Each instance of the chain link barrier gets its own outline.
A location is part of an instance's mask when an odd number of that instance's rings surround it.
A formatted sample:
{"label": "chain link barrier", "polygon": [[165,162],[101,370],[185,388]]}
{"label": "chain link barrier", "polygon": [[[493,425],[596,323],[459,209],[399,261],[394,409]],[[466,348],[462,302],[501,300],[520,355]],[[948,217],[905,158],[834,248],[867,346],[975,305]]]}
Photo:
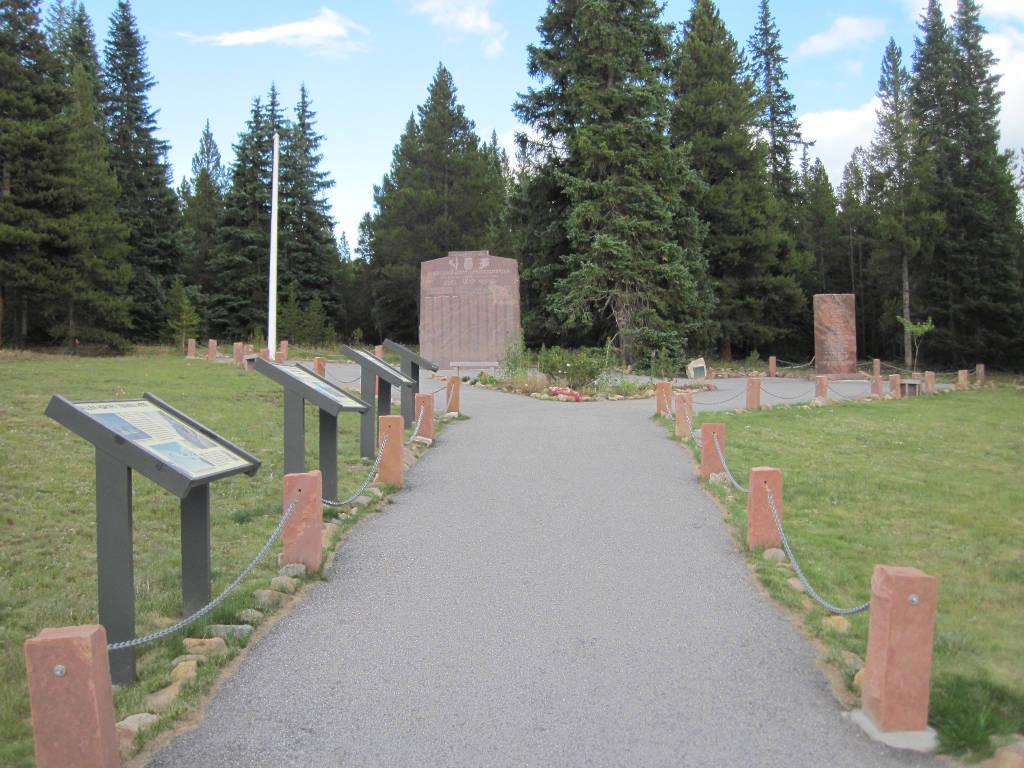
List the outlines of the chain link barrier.
{"label": "chain link barrier", "polygon": [[777,363],[782,363],[786,364],[782,367],[789,368],[798,369],[809,368],[814,365],[815,359],[813,356],[808,363],[799,364],[791,361],[787,361],[781,360],[777,358]]}
{"label": "chain link barrier", "polygon": [[729,396],[724,399],[716,401],[710,402],[705,402],[699,403],[695,402],[695,405],[708,405],[712,406],[716,405],[720,405],[745,396],[745,391],[741,391]]}
{"label": "chain link barrier", "polygon": [[806,398],[808,396],[802,393],[792,396],[779,395],[771,392],[766,389],[763,384],[760,387],[761,391],[768,396],[783,400],[788,400],[792,401]]}
{"label": "chain link barrier", "polygon": [[807,579],[793,553],[787,537],[783,529],[778,513],[773,495],[770,489],[766,489],[770,507],[775,523],[788,558],[807,593],[811,597],[823,607],[833,614],[846,615],[858,614],[869,609],[870,605],[870,600],[859,606],[852,608],[839,608],[825,600],[816,592]]}
{"label": "chain link barrier", "polygon": [[407,446],[412,444],[418,435],[420,430],[425,411],[425,407],[421,406],[414,430],[410,438],[405,443]]}
{"label": "chain link barrier", "polygon": [[384,436],[382,443],[377,456],[368,476],[356,493],[344,500],[334,500],[322,499],[322,503],[329,507],[339,507],[344,506],[353,502],[362,495],[363,491],[367,488],[378,469],[381,462],[386,448],[390,439],[390,434]]}
{"label": "chain link barrier", "polygon": [[702,448],[702,440],[694,432],[688,408],[684,408],[684,415],[691,438],[698,448]]}
{"label": "chain link barrier", "polygon": [[722,465],[728,478],[738,491],[749,495],[749,490],[740,485],[731,472],[722,450],[716,433],[712,431],[712,437]]}
{"label": "chain link barrier", "polygon": [[219,606],[253,571],[264,557],[280,534],[297,505],[299,500],[297,496],[291,503],[270,537],[247,568],[217,597],[205,606],[176,624],[146,636],[126,641],[111,643],[107,644],[107,651],[113,651],[140,646],[164,638],[197,621]]}

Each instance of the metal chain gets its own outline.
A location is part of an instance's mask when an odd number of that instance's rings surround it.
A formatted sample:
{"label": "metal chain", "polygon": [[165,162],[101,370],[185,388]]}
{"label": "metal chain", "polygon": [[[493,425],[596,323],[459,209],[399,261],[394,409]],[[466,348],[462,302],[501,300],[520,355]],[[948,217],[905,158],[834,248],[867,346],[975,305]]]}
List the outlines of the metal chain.
{"label": "metal chain", "polygon": [[788,558],[793,566],[796,573],[809,595],[823,607],[832,613],[843,615],[851,615],[863,612],[870,607],[870,600],[859,606],[845,609],[834,606],[820,597],[808,581],[792,552],[791,547],[782,526],[777,510],[773,495],[770,490],[766,488],[768,498],[773,517]]}
{"label": "metal chain", "polygon": [[806,397],[806,395],[800,394],[793,396],[784,396],[769,392],[762,383],[760,388],[763,393],[772,397],[784,400],[795,400],[802,399]]}
{"label": "metal chain", "polygon": [[815,358],[813,356],[808,363],[800,364],[795,363],[791,361],[785,361],[777,358],[777,363],[783,363],[786,365],[783,367],[796,368],[808,368],[812,366],[815,362]]}
{"label": "metal chain", "polygon": [[708,403],[694,403],[700,405],[720,405],[745,395],[745,391],[740,391],[724,399],[719,401],[715,401]]}
{"label": "metal chain", "polygon": [[671,399],[669,395],[664,395],[665,406],[665,410],[668,414],[670,418],[675,415],[673,412],[671,405]]}
{"label": "metal chain", "polygon": [[420,430],[425,410],[425,407],[421,407],[418,418],[413,432],[411,436],[408,441],[406,441],[405,445],[411,445],[418,435]]}
{"label": "metal chain", "polygon": [[690,432],[691,438],[694,442],[697,447],[702,447],[702,440],[694,433],[692,425],[692,421],[690,417],[688,408],[684,408],[684,414],[689,432]]}
{"label": "metal chain", "polygon": [[380,449],[373,466],[366,479],[358,491],[347,499],[343,500],[334,500],[322,499],[323,504],[330,507],[341,507],[353,502],[360,496],[370,483],[374,475],[377,471],[382,460],[383,455],[390,438],[390,434],[386,434],[383,439]]}
{"label": "metal chain", "polygon": [[745,494],[749,494],[750,490],[741,486],[736,480],[731,472],[721,448],[716,432],[712,432],[712,437],[722,465],[728,478],[736,488],[736,489]]}
{"label": "metal chain", "polygon": [[299,501],[297,496],[291,503],[272,534],[251,563],[219,596],[198,611],[192,614],[181,621],[169,627],[141,638],[107,644],[107,650],[112,651],[139,646],[166,637],[191,624],[206,615],[223,602],[252,572],[261,561],[280,534]]}

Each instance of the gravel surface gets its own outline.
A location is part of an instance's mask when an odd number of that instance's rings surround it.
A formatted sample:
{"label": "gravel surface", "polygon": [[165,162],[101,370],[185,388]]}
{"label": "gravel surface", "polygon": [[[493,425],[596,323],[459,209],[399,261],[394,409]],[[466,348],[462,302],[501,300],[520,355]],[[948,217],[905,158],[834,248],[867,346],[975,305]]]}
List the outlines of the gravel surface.
{"label": "gravel surface", "polygon": [[[812,646],[756,587],[715,506],[703,493],[687,452],[650,420],[654,400],[578,404],[541,401],[463,386],[461,407],[471,420],[450,424],[406,477],[406,485],[383,512],[361,521],[342,545],[326,583],[318,586],[249,651],[238,672],[222,685],[199,728],[180,736],[152,759],[150,766],[787,766],[935,766],[939,760],[874,744],[845,717],[816,664]],[[813,397],[813,383],[787,380],[776,391],[804,389]],[[694,399],[710,401],[729,391],[723,387]],[[421,391],[434,391],[441,383],[426,380]]]}

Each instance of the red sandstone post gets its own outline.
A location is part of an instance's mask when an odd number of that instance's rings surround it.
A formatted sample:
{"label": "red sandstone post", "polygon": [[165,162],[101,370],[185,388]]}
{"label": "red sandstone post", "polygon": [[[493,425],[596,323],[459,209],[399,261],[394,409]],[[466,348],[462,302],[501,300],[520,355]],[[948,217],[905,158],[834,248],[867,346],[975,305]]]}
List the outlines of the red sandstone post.
{"label": "red sandstone post", "polygon": [[746,408],[749,410],[760,410],[761,379],[757,377],[748,377],[746,383]]}
{"label": "red sandstone post", "polygon": [[936,394],[936,379],[934,371],[925,371],[924,375],[925,389],[928,394]]}
{"label": "red sandstone post", "polygon": [[747,547],[752,550],[760,548],[781,547],[781,539],[771,509],[768,494],[771,493],[781,523],[783,516],[782,489],[782,474],[780,469],[768,467],[753,467],[749,474],[749,493],[747,501],[748,526],[747,537]]}
{"label": "red sandstone post", "polygon": [[882,377],[877,375],[871,377],[871,396],[882,398],[884,395]]}
{"label": "red sandstone post", "polygon": [[43,629],[37,637],[26,640],[24,646],[35,747],[35,757],[37,768],[115,768],[119,765],[118,744],[113,705],[106,632],[101,624]]}
{"label": "red sandstone post", "polygon": [[876,565],[872,577],[869,636],[861,706],[883,732],[924,730],[927,726],[935,619],[937,604],[938,579],[914,568]]}
{"label": "red sandstone post", "polygon": [[984,364],[978,363],[976,366],[976,383],[980,386],[984,384],[986,372]]}
{"label": "red sandstone post", "polygon": [[815,382],[816,386],[815,391],[815,397],[824,400],[828,400],[829,388],[828,380],[827,376],[815,376]]}
{"label": "red sandstone post", "polygon": [[775,377],[777,370],[777,359],[774,355],[769,357],[769,366],[768,377]]}
{"label": "red sandstone post", "polygon": [[672,387],[671,382],[665,381],[655,383],[656,416],[660,416],[671,417],[671,399]]}
{"label": "red sandstone post", "polygon": [[267,348],[261,348],[259,355],[262,359],[269,362],[270,358],[269,349]]}
{"label": "red sandstone post", "polygon": [[196,339],[191,338],[187,340],[187,358],[196,358]]}
{"label": "red sandstone post", "polygon": [[403,485],[404,475],[403,456],[404,418],[400,415],[379,416],[379,429],[380,441],[379,445],[383,444],[384,437],[389,439],[379,466],[377,480],[382,484],[399,486]]}
{"label": "red sandstone post", "polygon": [[889,378],[889,393],[893,399],[902,399],[902,394],[901,389],[902,379],[899,374],[891,374]]}
{"label": "red sandstone post", "polygon": [[876,358],[873,361],[873,377],[881,377],[881,363],[880,359]]}
{"label": "red sandstone post", "polygon": [[249,344],[247,344],[244,348],[244,352],[246,355],[250,354],[254,354],[255,350],[253,345]]}
{"label": "red sandstone post", "polygon": [[726,437],[725,424],[719,423],[706,423],[701,426],[701,476],[706,478],[713,474],[725,472],[714,438],[717,434],[719,448],[720,447],[723,457],[726,449]]}
{"label": "red sandstone post", "polygon": [[217,358],[217,341],[211,338],[208,342],[208,350],[207,359],[214,362]]}
{"label": "red sandstone post", "polygon": [[322,377],[326,377],[326,358],[317,355],[314,359],[314,372],[318,375]]}
{"label": "red sandstone post", "polygon": [[[427,393],[416,393],[414,401],[414,408],[415,418],[420,421],[420,427],[418,432],[418,436],[433,440],[435,435],[434,424],[434,395]],[[422,410],[422,418],[420,415]]]}
{"label": "red sandstone post", "polygon": [[957,385],[959,389],[965,389],[969,388],[969,371],[965,369],[958,370],[958,378]]}
{"label": "red sandstone post", "polygon": [[242,367],[243,363],[243,350],[244,346],[242,342],[233,342],[233,364],[237,367]]}
{"label": "red sandstone post", "polygon": [[460,413],[460,395],[461,381],[458,376],[448,376],[446,380],[446,413]]}
{"label": "red sandstone post", "polygon": [[319,469],[310,472],[285,474],[284,479],[284,508],[285,512],[296,501],[296,505],[284,528],[282,535],[284,552],[283,563],[302,563],[312,572],[318,571],[322,564],[322,538],[321,531],[323,520],[322,476]]}
{"label": "red sandstone post", "polygon": [[677,393],[675,396],[675,423],[674,434],[678,437],[690,437],[688,422],[692,423],[692,396],[688,393]]}
{"label": "red sandstone post", "polygon": [[288,358],[289,344],[287,340],[282,340],[279,345],[279,349],[276,361],[279,362],[286,362]]}

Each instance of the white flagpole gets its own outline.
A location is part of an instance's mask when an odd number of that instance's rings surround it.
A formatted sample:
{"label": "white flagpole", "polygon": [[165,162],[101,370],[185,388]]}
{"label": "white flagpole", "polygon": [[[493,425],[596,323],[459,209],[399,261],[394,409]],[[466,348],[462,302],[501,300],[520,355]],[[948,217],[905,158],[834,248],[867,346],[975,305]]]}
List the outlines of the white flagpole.
{"label": "white flagpole", "polygon": [[276,361],[277,309],[277,251],[278,217],[278,183],[279,161],[279,135],[275,132],[273,139],[272,201],[270,238],[269,275],[268,330],[268,338],[269,356],[272,361]]}

